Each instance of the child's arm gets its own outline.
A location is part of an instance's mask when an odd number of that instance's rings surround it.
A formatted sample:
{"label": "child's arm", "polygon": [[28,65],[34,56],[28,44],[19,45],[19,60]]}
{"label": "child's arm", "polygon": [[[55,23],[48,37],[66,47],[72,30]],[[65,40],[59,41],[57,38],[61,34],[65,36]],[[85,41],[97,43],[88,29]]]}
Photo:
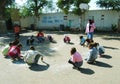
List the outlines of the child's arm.
{"label": "child's arm", "polygon": [[43,56],[41,56],[41,61],[43,61]]}
{"label": "child's arm", "polygon": [[92,53],[93,52],[89,51],[87,59],[87,61],[88,63],[91,59]]}

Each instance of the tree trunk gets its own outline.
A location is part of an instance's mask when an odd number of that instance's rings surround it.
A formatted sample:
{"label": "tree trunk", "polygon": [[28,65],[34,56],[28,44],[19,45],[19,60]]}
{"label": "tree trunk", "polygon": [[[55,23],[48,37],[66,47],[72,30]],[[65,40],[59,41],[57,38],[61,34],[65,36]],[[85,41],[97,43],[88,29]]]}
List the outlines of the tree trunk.
{"label": "tree trunk", "polygon": [[120,32],[120,18],[118,21],[118,32]]}
{"label": "tree trunk", "polygon": [[7,31],[6,27],[5,20],[0,20],[0,33],[6,33]]}

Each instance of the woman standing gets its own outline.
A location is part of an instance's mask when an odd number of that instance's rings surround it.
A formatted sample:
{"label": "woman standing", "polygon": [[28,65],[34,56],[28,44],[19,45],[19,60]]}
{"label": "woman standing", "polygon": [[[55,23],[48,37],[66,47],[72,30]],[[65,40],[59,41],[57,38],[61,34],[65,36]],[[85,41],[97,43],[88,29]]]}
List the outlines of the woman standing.
{"label": "woman standing", "polygon": [[86,26],[86,30],[85,33],[87,33],[87,39],[93,39],[94,28],[95,29],[96,28],[93,20],[89,19],[89,20]]}

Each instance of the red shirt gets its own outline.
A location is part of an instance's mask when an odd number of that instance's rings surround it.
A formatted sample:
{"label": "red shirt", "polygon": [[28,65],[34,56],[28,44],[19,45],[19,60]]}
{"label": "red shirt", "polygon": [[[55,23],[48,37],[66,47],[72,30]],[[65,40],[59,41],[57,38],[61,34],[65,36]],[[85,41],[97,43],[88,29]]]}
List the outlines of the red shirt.
{"label": "red shirt", "polygon": [[39,32],[37,35],[37,37],[44,37],[44,33],[43,32]]}
{"label": "red shirt", "polygon": [[65,36],[64,40],[65,38],[65,41],[70,41],[70,38],[67,36]]}
{"label": "red shirt", "polygon": [[15,56],[17,54],[19,57],[20,55],[20,48],[16,46],[11,46],[13,47],[10,47],[8,54],[10,56]]}

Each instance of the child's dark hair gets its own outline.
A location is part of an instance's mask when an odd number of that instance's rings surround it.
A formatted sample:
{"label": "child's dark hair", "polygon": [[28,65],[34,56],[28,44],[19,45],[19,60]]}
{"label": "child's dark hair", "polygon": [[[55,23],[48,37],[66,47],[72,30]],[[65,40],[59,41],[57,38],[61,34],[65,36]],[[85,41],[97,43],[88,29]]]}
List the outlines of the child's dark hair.
{"label": "child's dark hair", "polygon": [[93,45],[93,47],[95,47],[100,46],[98,45],[100,44],[95,42]]}
{"label": "child's dark hair", "polygon": [[11,42],[10,41],[9,46],[13,45],[13,42]]}
{"label": "child's dark hair", "polygon": [[85,40],[89,43],[93,43],[95,41],[92,39],[87,39]]}
{"label": "child's dark hair", "polygon": [[84,38],[82,37],[84,36],[80,36],[80,39]]}
{"label": "child's dark hair", "polygon": [[71,49],[71,55],[75,53],[76,52],[76,48],[74,47],[72,48]]}
{"label": "child's dark hair", "polygon": [[92,24],[93,22],[93,20],[89,19],[89,23]]}
{"label": "child's dark hair", "polygon": [[22,47],[22,44],[19,44],[16,46],[21,47]]}
{"label": "child's dark hair", "polygon": [[94,46],[94,44],[92,43],[91,44],[90,42],[89,47],[91,50]]}
{"label": "child's dark hair", "polygon": [[30,46],[30,50],[35,50],[34,46]]}

